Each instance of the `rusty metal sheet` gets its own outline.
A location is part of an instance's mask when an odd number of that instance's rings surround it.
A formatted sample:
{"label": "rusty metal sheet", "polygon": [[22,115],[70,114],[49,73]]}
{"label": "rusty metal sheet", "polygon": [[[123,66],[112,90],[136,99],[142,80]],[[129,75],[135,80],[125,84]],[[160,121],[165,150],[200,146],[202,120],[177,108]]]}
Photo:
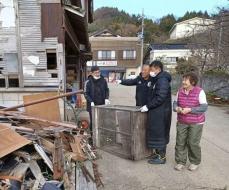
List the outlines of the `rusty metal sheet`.
{"label": "rusty metal sheet", "polygon": [[4,125],[0,124],[0,158],[5,156],[10,153],[11,153],[20,148],[32,142],[22,136],[20,135],[16,132],[8,127]]}
{"label": "rusty metal sheet", "polygon": [[[58,99],[57,99],[55,100],[54,100],[38,104],[25,107],[26,114],[31,116],[38,117],[44,119],[46,119],[52,121],[60,121],[60,111]],[[28,103],[33,101],[42,99],[55,96],[58,94],[55,92],[50,92],[48,93],[42,93],[38,94],[30,95],[23,96],[24,103]]]}

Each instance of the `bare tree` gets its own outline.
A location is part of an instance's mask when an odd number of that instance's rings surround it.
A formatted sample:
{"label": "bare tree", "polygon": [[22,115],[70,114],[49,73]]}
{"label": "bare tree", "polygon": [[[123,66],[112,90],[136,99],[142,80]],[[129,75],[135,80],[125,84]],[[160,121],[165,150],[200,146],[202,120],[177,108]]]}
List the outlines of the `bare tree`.
{"label": "bare tree", "polygon": [[[207,22],[203,18],[203,22],[191,25],[192,29],[192,34],[190,42],[188,45],[191,51],[191,58],[194,64],[198,67],[199,71],[200,81],[200,85],[202,85],[202,81],[203,75],[206,71],[213,71],[228,72],[229,66],[229,10],[222,9],[219,13],[215,19],[215,22],[211,23]],[[201,33],[201,27],[203,30]],[[190,36],[190,30],[188,35]]]}

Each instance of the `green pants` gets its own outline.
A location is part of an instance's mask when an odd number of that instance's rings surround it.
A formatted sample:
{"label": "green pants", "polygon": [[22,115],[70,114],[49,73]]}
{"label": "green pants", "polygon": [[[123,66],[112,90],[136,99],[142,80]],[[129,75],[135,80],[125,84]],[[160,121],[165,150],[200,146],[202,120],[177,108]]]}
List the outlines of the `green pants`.
{"label": "green pants", "polygon": [[197,165],[200,164],[201,160],[201,148],[199,144],[200,144],[201,136],[202,136],[203,124],[189,124],[191,125],[185,124],[177,123],[177,133],[176,137],[175,156],[175,160],[177,164],[181,164],[185,165],[187,160],[187,156],[189,159],[190,163]]}

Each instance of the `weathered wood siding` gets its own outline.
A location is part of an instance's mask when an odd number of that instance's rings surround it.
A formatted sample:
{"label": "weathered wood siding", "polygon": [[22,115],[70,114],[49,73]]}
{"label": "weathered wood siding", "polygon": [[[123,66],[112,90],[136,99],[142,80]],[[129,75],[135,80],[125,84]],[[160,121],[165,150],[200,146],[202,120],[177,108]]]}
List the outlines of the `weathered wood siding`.
{"label": "weathered wood siding", "polygon": [[0,58],[3,58],[0,61],[0,70],[2,73],[0,76],[2,77],[5,75],[2,75],[7,73],[7,65],[4,54],[7,53],[17,53],[16,38],[15,27],[3,28],[1,26],[0,31]]}
{"label": "weathered wood siding", "polygon": [[[18,0],[18,10],[19,26],[21,42],[22,65],[23,69],[24,77],[24,87],[33,86],[38,86],[42,87],[51,86],[59,86],[59,78],[52,78],[47,69],[47,64],[46,49],[57,49],[58,42],[57,35],[50,38],[44,38],[42,41],[41,20],[41,4],[39,0]],[[35,56],[39,58],[39,64],[34,64],[27,58],[30,56]],[[35,71],[34,75],[26,74],[26,70]]]}
{"label": "weathered wood siding", "polygon": [[63,29],[62,28],[63,24],[63,20],[62,15],[63,15],[62,10],[61,3],[44,3],[42,4],[41,5],[41,23],[42,37],[44,38],[56,36],[58,37],[58,41],[59,43],[63,43],[64,41]]}

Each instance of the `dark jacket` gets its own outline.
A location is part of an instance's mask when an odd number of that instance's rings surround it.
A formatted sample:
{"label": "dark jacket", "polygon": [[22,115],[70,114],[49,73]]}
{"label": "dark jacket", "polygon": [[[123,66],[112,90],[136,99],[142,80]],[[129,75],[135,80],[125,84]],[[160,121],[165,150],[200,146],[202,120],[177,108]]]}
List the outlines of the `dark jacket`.
{"label": "dark jacket", "polygon": [[143,106],[147,104],[147,99],[150,87],[152,82],[150,81],[152,80],[150,76],[148,80],[146,80],[144,79],[141,74],[134,79],[130,79],[122,80],[121,84],[123,85],[130,86],[136,86],[136,93],[135,97],[136,101],[136,106]]}
{"label": "dark jacket", "polygon": [[170,84],[171,80],[171,75],[164,71],[159,73],[155,78],[154,76],[154,82],[152,86],[150,88],[148,101],[147,106],[149,110],[148,115],[148,120],[149,122],[147,130],[147,144],[149,148],[165,148],[165,147],[169,142],[169,138],[171,122],[172,109],[171,94],[171,88]]}
{"label": "dark jacket", "polygon": [[96,80],[91,76],[89,76],[87,81],[85,83],[85,97],[87,101],[87,110],[90,111],[91,109],[91,102],[94,102],[95,105],[101,105],[105,104],[105,99],[109,99],[109,90],[107,82],[102,75],[100,78],[101,79]]}

